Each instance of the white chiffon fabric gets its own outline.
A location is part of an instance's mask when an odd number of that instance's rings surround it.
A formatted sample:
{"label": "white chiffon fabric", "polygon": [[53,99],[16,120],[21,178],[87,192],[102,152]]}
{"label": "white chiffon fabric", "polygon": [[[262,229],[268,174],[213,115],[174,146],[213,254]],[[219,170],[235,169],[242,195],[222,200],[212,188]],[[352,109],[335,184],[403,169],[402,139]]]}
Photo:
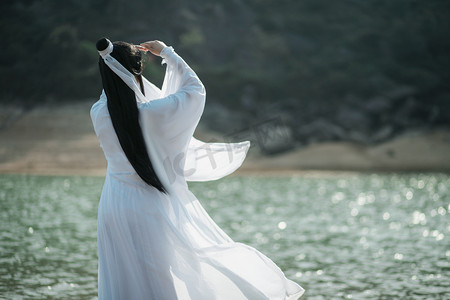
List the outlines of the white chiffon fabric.
{"label": "white chiffon fabric", "polygon": [[141,127],[153,167],[169,194],[164,194],[144,182],[136,173],[123,152],[112,125],[107,106],[107,99],[104,91],[90,111],[95,131],[108,163],[106,176],[98,208],[98,299],[181,299],[204,300],[222,299],[226,300],[253,299],[297,299],[304,293],[304,289],[286,277],[277,265],[257,250],[244,244],[235,242],[211,219],[198,200],[189,190],[186,181],[202,181],[219,179],[233,172],[242,164],[250,145],[248,141],[237,143],[206,143],[194,138],[193,134],[203,112],[206,93],[203,85],[195,73],[171,47],[167,47],[160,53],[168,67],[161,90],[145,79],[145,96],[141,97],[136,93]]}

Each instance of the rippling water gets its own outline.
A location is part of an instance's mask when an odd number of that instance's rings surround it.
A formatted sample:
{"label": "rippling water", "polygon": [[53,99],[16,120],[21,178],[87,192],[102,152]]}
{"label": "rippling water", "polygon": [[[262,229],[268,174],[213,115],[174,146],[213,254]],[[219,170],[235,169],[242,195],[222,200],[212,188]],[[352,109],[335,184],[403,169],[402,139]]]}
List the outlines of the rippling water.
{"label": "rippling water", "polygon": [[[356,174],[358,175],[267,177],[235,176],[212,182],[190,183],[190,187],[216,222],[235,240],[254,246],[275,261],[287,275],[306,289],[305,299],[450,299],[450,225],[449,221],[450,199],[450,174],[424,174],[380,175]],[[92,177],[61,177],[0,175],[0,298],[42,298],[46,297],[96,299],[97,287],[96,223],[97,205],[104,178]]]}

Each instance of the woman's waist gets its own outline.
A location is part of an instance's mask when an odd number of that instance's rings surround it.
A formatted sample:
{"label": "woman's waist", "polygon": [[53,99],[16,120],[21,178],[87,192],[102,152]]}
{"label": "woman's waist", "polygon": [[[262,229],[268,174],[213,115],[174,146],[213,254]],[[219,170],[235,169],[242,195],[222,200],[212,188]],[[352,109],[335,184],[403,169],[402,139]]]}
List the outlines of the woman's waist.
{"label": "woman's waist", "polygon": [[[113,179],[129,185],[137,186],[147,188],[151,186],[145,182],[133,168],[127,170],[123,168],[119,169],[113,167],[108,164],[107,171],[106,175]],[[184,178],[177,178],[177,180],[171,181],[168,183],[174,187],[187,186],[187,184]]]}
{"label": "woman's waist", "polygon": [[112,168],[108,166],[106,176],[110,178],[111,179],[119,181],[128,185],[138,186],[144,188],[148,187],[148,186],[144,180],[133,170],[126,170],[122,169],[122,170]]}

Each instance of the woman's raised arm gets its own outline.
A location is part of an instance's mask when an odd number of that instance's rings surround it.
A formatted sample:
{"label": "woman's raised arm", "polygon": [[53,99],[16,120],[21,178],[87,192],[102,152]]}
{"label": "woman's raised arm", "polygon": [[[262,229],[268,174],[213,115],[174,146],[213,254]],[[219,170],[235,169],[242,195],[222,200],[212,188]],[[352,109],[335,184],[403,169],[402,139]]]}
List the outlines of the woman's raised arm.
{"label": "woman's raised arm", "polygon": [[164,59],[162,63],[167,63],[167,67],[161,94],[162,98],[141,104],[144,110],[151,114],[153,118],[152,122],[154,127],[159,127],[164,130],[166,136],[174,137],[179,135],[183,132],[188,134],[193,132],[202,114],[204,107],[206,95],[205,89],[202,83],[196,74],[182,58],[174,51],[172,47],[167,47],[163,42],[154,41],[141,44],[141,47],[154,54],[159,55]]}

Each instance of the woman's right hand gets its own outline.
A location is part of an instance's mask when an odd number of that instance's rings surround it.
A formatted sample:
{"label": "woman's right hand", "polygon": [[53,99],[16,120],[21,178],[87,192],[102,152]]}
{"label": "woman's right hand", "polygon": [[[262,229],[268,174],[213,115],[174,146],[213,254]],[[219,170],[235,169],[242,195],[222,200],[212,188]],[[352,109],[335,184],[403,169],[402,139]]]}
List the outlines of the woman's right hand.
{"label": "woman's right hand", "polygon": [[160,41],[156,40],[152,41],[149,41],[141,43],[139,46],[135,46],[140,50],[145,51],[149,51],[153,54],[159,56],[160,56],[161,51],[166,47],[166,44]]}

